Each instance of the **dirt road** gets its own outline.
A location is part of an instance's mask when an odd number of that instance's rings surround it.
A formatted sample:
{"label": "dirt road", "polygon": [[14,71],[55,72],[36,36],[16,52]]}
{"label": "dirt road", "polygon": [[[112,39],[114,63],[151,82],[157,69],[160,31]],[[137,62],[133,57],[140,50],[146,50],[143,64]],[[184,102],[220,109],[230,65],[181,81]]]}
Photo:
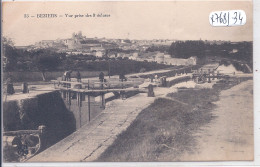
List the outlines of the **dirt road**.
{"label": "dirt road", "polygon": [[253,160],[254,155],[253,126],[253,80],[249,80],[231,88],[227,90],[222,91],[220,95],[220,100],[216,102],[217,108],[214,109],[213,114],[216,118],[209,124],[194,135],[197,141],[195,151],[186,153],[179,158],[180,161],[196,161],[200,160],[206,161],[215,160]]}

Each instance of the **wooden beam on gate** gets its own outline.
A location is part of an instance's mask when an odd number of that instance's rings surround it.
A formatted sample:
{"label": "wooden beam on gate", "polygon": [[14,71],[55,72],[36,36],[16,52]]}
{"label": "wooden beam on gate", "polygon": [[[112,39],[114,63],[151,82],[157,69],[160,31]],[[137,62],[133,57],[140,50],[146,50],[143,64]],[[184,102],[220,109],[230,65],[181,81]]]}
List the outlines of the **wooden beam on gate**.
{"label": "wooden beam on gate", "polygon": [[[95,81],[90,84],[93,84],[109,85],[112,84],[125,84],[123,85],[128,84],[141,84],[144,82],[140,81],[133,81],[129,80],[131,81],[123,81],[125,82],[119,81],[109,81],[105,82]],[[76,82],[70,81],[63,81],[51,80],[51,82],[53,82],[56,88],[56,83],[61,84],[67,84],[82,85],[90,85],[89,79],[88,82],[78,82],[74,81]]]}
{"label": "wooden beam on gate", "polygon": [[40,133],[39,130],[18,130],[16,131],[11,131],[3,132],[3,135],[6,136],[13,136],[17,135],[30,134],[36,134]]}
{"label": "wooden beam on gate", "polygon": [[51,82],[56,83],[62,83],[75,84],[81,84],[79,85],[88,84],[84,82],[68,81],[63,81],[51,80]]}
{"label": "wooden beam on gate", "polygon": [[113,92],[122,91],[137,91],[145,93],[149,92],[146,89],[142,88],[134,88],[118,89],[107,89],[91,90],[92,89],[88,90],[81,89],[67,88],[57,88],[61,90],[66,90],[71,91],[85,93],[94,93],[98,92],[103,93]]}

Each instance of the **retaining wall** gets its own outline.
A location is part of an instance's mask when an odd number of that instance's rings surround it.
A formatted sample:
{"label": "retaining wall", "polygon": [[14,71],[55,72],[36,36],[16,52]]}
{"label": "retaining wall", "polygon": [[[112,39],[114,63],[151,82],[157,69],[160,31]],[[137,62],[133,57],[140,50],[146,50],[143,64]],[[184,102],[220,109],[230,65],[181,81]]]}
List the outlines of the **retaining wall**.
{"label": "retaining wall", "polygon": [[[26,81],[27,82],[38,81],[42,81],[42,73],[40,72],[5,72],[3,76],[3,78],[4,80],[11,76],[14,82],[22,82]],[[53,72],[45,72],[46,80],[53,80],[59,78],[57,77],[62,77],[64,73],[63,71],[57,71]],[[100,71],[80,71],[81,76],[82,78],[95,77],[99,75],[100,73]],[[72,77],[76,77],[76,73],[75,70],[72,74]],[[105,71],[102,72],[106,75],[107,75],[107,72]]]}
{"label": "retaining wall", "polygon": [[192,79],[192,77],[190,76],[183,76],[179,78],[177,78],[173,80],[166,81],[166,86],[169,87],[173,86],[173,85],[183,82],[187,81],[186,82]]}
{"label": "retaining wall", "polygon": [[161,73],[157,73],[142,75],[139,76],[143,78],[147,78],[154,77],[156,74],[159,77],[165,76],[167,77],[171,77],[176,75],[177,74],[186,73],[190,73],[193,71],[191,70],[196,70],[200,68],[202,66],[198,65],[194,65],[196,66],[189,67],[185,67],[178,69],[174,69],[170,71]]}
{"label": "retaining wall", "polygon": [[72,112],[68,110],[58,91],[41,94],[34,97],[17,100],[8,101],[3,103],[3,127],[4,131],[24,130],[31,129],[37,129],[39,125],[46,125],[46,132],[44,136],[47,140],[43,144],[45,148],[53,144],[62,139],[70,134],[75,131],[76,127],[76,120]]}

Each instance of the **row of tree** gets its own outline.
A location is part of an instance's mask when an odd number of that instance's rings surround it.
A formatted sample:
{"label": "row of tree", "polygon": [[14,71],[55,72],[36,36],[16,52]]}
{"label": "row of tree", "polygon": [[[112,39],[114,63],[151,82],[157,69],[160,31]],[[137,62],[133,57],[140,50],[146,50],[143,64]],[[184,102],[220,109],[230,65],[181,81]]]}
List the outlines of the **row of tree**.
{"label": "row of tree", "polygon": [[[108,71],[109,69],[111,75],[121,72],[128,73],[139,72],[141,69],[152,70],[169,67],[165,65],[146,61],[142,62],[125,59],[111,59],[108,57],[101,58],[105,61],[96,61],[96,56],[87,55],[71,56],[67,57],[65,53],[60,53],[52,49],[41,49],[29,51],[15,48],[13,43],[10,39],[3,37],[3,53],[4,71],[41,71],[44,79],[45,77],[45,72],[48,71],[79,70],[102,71]],[[237,60],[252,64],[252,55],[253,47],[252,42],[236,42],[238,43],[224,42],[219,44],[206,42],[201,40],[199,41],[180,41],[174,42],[169,46],[152,46],[146,50],[149,51],[156,51],[165,52],[176,58],[188,58],[192,56],[196,56],[201,59],[210,56],[220,57],[224,58]],[[129,53],[134,52],[131,50],[126,51],[118,48],[106,51],[115,53],[122,52]]]}
{"label": "row of tree", "polygon": [[225,41],[219,42],[219,41],[214,43],[211,41],[204,41],[200,40],[196,41],[186,40],[188,41],[178,41],[174,42],[169,46],[163,46],[165,45],[158,46],[154,45],[145,50],[151,52],[156,51],[158,51],[170,54],[172,57],[177,58],[188,58],[192,56],[195,56],[201,59],[212,56],[222,58],[226,58],[244,61],[250,64],[252,63],[253,53],[253,43],[244,41],[245,42],[231,42]]}
{"label": "row of tree", "polygon": [[215,56],[234,59],[244,61],[251,62],[253,57],[253,43],[244,41],[245,42],[231,42],[211,43],[200,40],[198,41],[179,41],[172,43],[172,44],[169,49],[169,53],[172,57],[176,57],[187,58],[192,56],[196,56],[200,58],[207,56]]}
{"label": "row of tree", "polygon": [[42,49],[30,51],[19,49],[16,48],[11,40],[7,38],[3,37],[3,68],[4,72],[11,71],[40,71],[42,72],[43,80],[45,80],[45,72],[55,70],[60,66],[62,59],[65,55],[64,53],[58,53],[52,50],[48,49]]}
{"label": "row of tree", "polygon": [[3,42],[4,52],[4,71],[38,71],[42,72],[43,81],[45,78],[45,72],[50,71],[63,71],[70,70],[105,71],[109,71],[110,75],[114,75],[123,73],[124,74],[140,72],[140,70],[154,70],[169,67],[169,66],[153,62],[149,62],[145,61],[143,62],[125,59],[119,59],[104,57],[102,60],[96,61],[97,57],[90,55],[68,56],[64,53],[60,53],[55,51],[51,49],[41,49],[28,51],[28,50],[17,49],[13,44],[11,40],[4,38],[4,44]]}

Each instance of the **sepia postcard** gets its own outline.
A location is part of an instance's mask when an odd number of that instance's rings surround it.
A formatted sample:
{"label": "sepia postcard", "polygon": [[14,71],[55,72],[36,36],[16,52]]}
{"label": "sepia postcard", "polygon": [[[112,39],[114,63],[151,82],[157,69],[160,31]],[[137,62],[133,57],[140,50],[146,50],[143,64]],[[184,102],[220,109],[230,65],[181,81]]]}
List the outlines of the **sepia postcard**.
{"label": "sepia postcard", "polygon": [[254,161],[253,61],[253,2],[249,0],[231,1],[213,1],[121,1],[40,1],[36,2],[6,1],[2,3],[2,47],[1,51],[2,69],[2,157],[4,163],[59,162],[143,162]]}

